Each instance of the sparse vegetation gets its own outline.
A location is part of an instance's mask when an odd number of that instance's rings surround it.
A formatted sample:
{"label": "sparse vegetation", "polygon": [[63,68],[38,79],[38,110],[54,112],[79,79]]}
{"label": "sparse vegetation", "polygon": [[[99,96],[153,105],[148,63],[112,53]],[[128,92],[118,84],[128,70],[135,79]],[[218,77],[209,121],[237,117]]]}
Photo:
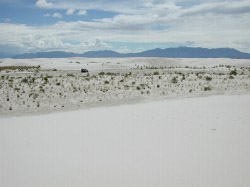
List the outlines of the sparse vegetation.
{"label": "sparse vegetation", "polygon": [[[176,96],[185,94],[192,95],[207,92],[213,90],[213,93],[229,92],[236,89],[242,91],[250,91],[250,74],[247,68],[236,68],[231,66],[227,69],[218,71],[207,68],[199,67],[192,67],[186,66],[184,71],[182,67],[171,67],[137,66],[140,71],[136,70],[131,72],[126,71],[118,73],[108,72],[92,73],[88,76],[77,73],[57,72],[53,74],[54,69],[48,70],[49,74],[39,73],[22,74],[21,76],[14,76],[11,74],[2,75],[0,79],[0,93],[2,97],[0,97],[1,106],[0,111],[21,110],[29,110],[34,109],[38,110],[45,107],[51,107],[55,109],[63,107],[83,105],[87,103],[92,103],[109,100],[113,101],[122,99],[123,100],[139,97],[159,97]],[[193,72],[189,70],[198,69],[200,71]],[[159,69],[167,69],[168,71],[163,70],[159,73]],[[143,73],[144,68],[148,70]],[[218,66],[213,68],[223,68]],[[29,69],[33,71],[35,69]],[[210,81],[208,86],[208,81]]]}

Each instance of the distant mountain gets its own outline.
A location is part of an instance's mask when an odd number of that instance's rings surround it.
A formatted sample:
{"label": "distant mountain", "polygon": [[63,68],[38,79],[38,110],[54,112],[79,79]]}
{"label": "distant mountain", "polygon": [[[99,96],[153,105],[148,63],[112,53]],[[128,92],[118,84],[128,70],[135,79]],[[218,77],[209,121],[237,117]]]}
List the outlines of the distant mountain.
{"label": "distant mountain", "polygon": [[160,49],[158,48],[137,53],[118,53],[114,51],[109,50],[99,51],[92,51],[86,52],[82,54],[71,53],[59,51],[47,52],[31,53],[27,53],[19,55],[13,56],[14,59],[20,59],[41,58],[63,58],[76,57],[97,58],[101,58],[114,57],[118,58],[133,57],[154,57],[177,58],[225,58],[246,59],[250,59],[250,54],[241,52],[235,49],[229,48],[221,48],[211,49],[203,48],[183,47],[180,47],[176,48],[172,48]]}
{"label": "distant mountain", "polygon": [[19,55],[14,56],[11,58],[18,59],[24,59],[41,58],[64,58],[73,57],[77,57],[78,55],[74,53],[70,53],[61,51],[53,51],[51,52],[46,52],[30,53],[26,53]]}
{"label": "distant mountain", "polygon": [[250,54],[246,53],[243,53],[237,50],[229,48],[219,48],[215,49],[199,48],[183,47],[179,47],[177,48],[173,48],[159,49],[159,48],[151,50],[141,52],[141,53],[130,54],[132,57],[132,55],[136,57],[142,56],[143,57],[158,57],[177,58],[238,58],[236,59],[244,58],[248,59],[250,58]]}
{"label": "distant mountain", "polygon": [[106,50],[102,51],[93,51],[85,52],[85,53],[81,55],[81,57],[92,58],[103,58],[107,57],[105,58],[112,57],[121,57],[122,54],[118,53],[114,51],[109,50]]}

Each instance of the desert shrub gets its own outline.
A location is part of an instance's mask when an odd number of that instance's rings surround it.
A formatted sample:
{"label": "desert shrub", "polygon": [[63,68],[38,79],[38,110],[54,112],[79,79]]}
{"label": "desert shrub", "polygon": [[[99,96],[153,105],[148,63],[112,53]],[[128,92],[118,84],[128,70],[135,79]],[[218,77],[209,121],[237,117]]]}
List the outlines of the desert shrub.
{"label": "desert shrub", "polygon": [[234,76],[230,75],[229,78],[230,79],[234,79]]}
{"label": "desert shrub", "polygon": [[25,78],[20,81],[23,83],[28,83],[28,79],[26,78]]}
{"label": "desert shrub", "polygon": [[101,76],[105,75],[105,72],[100,72],[99,75]]}
{"label": "desert shrub", "polygon": [[212,79],[212,77],[206,76],[206,81],[211,81]]}
{"label": "desert shrub", "polygon": [[[106,74],[109,76],[114,76],[115,74],[116,73],[108,72]],[[103,71],[104,74],[103,75],[105,74]],[[102,73],[103,72],[101,72],[101,73]]]}
{"label": "desert shrub", "polygon": [[156,71],[152,74],[155,75],[159,75],[159,73],[160,72]]}
{"label": "desert shrub", "polygon": [[176,83],[178,83],[177,77],[173,77],[171,81],[171,82],[175,84]]}
{"label": "desert shrub", "polygon": [[33,99],[35,99],[40,95],[36,93],[37,94],[33,94]]}
{"label": "desert shrub", "polygon": [[186,79],[184,74],[182,74],[182,78],[181,81],[185,80]]}
{"label": "desert shrub", "polygon": [[74,76],[73,74],[67,74],[67,76],[75,77]]}
{"label": "desert shrub", "polygon": [[144,84],[140,84],[140,88],[143,89],[145,89],[146,85]]}
{"label": "desert shrub", "polygon": [[138,85],[136,88],[137,90],[141,90],[141,89]]}
{"label": "desert shrub", "polygon": [[209,86],[205,86],[204,89],[204,91],[209,91],[213,89]]}
{"label": "desert shrub", "polygon": [[44,78],[45,83],[48,83],[48,77],[44,77],[43,80]]}
{"label": "desert shrub", "polygon": [[109,81],[106,80],[104,83],[105,84],[109,84]]}
{"label": "desert shrub", "polygon": [[55,84],[58,86],[60,86],[62,84],[59,82]]}
{"label": "desert shrub", "polygon": [[237,74],[237,72],[235,68],[234,70],[232,70],[229,74],[229,75],[233,75],[236,76]]}
{"label": "desert shrub", "polygon": [[45,89],[41,88],[40,87],[40,92],[41,92],[45,93]]}

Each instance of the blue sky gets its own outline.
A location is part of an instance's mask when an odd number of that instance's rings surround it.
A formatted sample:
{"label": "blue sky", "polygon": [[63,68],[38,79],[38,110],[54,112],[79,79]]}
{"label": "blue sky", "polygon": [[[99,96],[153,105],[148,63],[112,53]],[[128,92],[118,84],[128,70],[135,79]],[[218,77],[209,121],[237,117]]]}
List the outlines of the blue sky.
{"label": "blue sky", "polygon": [[111,0],[73,0],[69,1],[65,0],[0,0],[0,54],[5,55],[44,51],[52,51],[56,50],[80,53],[91,50],[112,50],[120,52],[135,52],[155,48],[160,48],[186,46],[215,48],[222,47],[228,47],[237,49],[246,52],[250,52],[250,0],[231,0],[227,1],[219,0],[188,0],[121,0],[117,1]]}

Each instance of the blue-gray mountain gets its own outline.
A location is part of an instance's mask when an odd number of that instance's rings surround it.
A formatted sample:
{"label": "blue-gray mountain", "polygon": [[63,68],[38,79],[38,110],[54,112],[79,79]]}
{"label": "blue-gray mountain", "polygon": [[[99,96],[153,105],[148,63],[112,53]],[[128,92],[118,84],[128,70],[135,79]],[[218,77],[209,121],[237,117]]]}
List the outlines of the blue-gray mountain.
{"label": "blue-gray mountain", "polygon": [[19,55],[13,56],[13,58],[18,59],[42,58],[61,58],[76,57],[97,58],[114,57],[118,58],[133,57],[154,57],[177,58],[225,58],[246,59],[250,59],[250,54],[241,52],[237,50],[230,48],[219,48],[211,49],[203,48],[183,47],[179,47],[177,48],[172,48],[160,49],[158,48],[137,53],[118,53],[114,51],[109,50],[97,51],[92,51],[86,52],[82,54],[71,53],[59,51],[46,52],[32,53],[27,53]]}

